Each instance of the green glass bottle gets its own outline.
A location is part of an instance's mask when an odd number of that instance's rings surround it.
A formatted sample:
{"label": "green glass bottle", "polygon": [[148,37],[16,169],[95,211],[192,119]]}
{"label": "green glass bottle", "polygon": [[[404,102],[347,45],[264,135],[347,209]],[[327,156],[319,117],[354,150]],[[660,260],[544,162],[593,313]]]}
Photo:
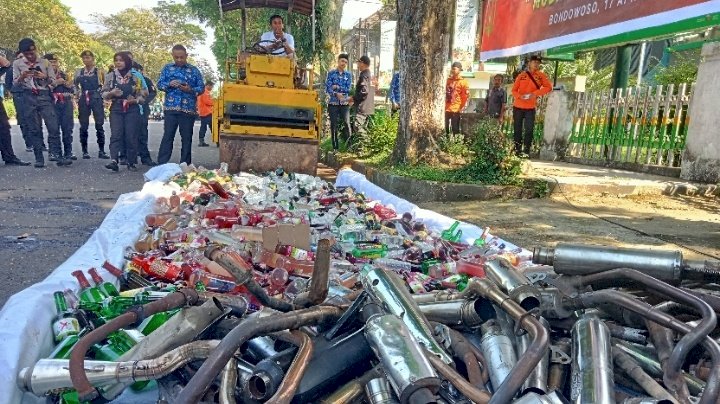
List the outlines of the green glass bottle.
{"label": "green glass bottle", "polygon": [[379,258],[385,257],[388,251],[387,246],[377,243],[359,243],[351,252],[352,256],[356,258],[374,259]]}
{"label": "green glass bottle", "polygon": [[150,334],[166,322],[175,314],[180,310],[170,310],[172,311],[160,312],[152,315],[146,318],[136,329],[146,336]]}
{"label": "green glass bottle", "polygon": [[107,298],[101,302],[80,302],[79,307],[80,309],[93,312],[97,317],[101,317],[105,320],[110,320],[123,314],[131,307],[138,304],[144,304],[144,300],[138,299],[143,297],[145,295],[139,295],[135,297],[116,296]]}
{"label": "green glass bottle", "polygon": [[80,309],[93,312],[98,317],[108,320],[112,319],[121,315],[128,311],[131,307],[146,304],[159,299],[166,294],[157,296],[151,292],[139,292],[132,296],[115,296],[109,297],[100,302],[80,302],[79,307]]}
{"label": "green glass bottle", "polygon": [[462,235],[462,230],[458,229],[460,222],[456,220],[449,229],[444,230],[441,234],[441,238],[448,241],[455,242],[460,242]]}
{"label": "green glass bottle", "polygon": [[107,340],[107,344],[103,345],[94,345],[92,348],[96,360],[117,361],[119,357],[129,350],[140,341],[144,338],[144,335],[138,331],[133,329],[121,329],[112,333],[111,333]]}
{"label": "green glass bottle", "polygon": [[423,274],[428,275],[429,269],[430,267],[439,263],[440,261],[436,259],[430,259],[428,260],[424,260],[421,264],[421,270]]}
{"label": "green glass bottle", "polygon": [[53,294],[56,309],[58,314],[52,324],[53,332],[56,342],[60,342],[70,335],[77,335],[80,331],[80,327],[79,322],[71,310],[68,309],[64,294],[62,291],[58,291]]}
{"label": "green glass bottle", "polygon": [[96,284],[96,288],[97,288],[107,296],[118,296],[119,292],[115,286],[115,285],[110,282],[107,282],[100,276],[95,268],[91,268],[88,272],[93,280]]}
{"label": "green glass bottle", "polygon": [[77,391],[73,390],[63,393],[60,397],[60,399],[59,404],[81,404]]}
{"label": "green glass bottle", "polygon": [[73,348],[80,338],[81,338],[91,330],[88,328],[83,328],[78,335],[70,335],[61,341],[54,349],[49,356],[50,359],[69,359]]}
{"label": "green glass bottle", "polygon": [[78,270],[71,273],[78,281],[80,285],[81,289],[79,293],[79,297],[81,302],[101,303],[107,296],[101,291],[97,288],[91,286],[89,282],[81,270]]}

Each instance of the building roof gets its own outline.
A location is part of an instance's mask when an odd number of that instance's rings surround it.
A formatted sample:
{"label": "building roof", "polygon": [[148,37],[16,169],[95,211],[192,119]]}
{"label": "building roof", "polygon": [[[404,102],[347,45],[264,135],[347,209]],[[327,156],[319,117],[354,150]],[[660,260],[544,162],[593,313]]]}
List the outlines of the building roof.
{"label": "building roof", "polygon": [[223,12],[235,10],[243,8],[273,8],[287,10],[303,15],[310,16],[313,10],[313,0],[220,0],[221,7]]}

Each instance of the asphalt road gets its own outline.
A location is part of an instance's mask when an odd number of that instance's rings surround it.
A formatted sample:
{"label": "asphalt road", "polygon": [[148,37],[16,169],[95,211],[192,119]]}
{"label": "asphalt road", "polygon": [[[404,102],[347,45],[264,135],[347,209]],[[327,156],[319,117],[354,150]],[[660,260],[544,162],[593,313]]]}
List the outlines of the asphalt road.
{"label": "asphalt road", "polygon": [[[0,306],[4,305],[9,296],[43,279],[77,250],[100,224],[120,194],[136,191],[142,188],[144,182],[143,174],[149,167],[140,165],[138,172],[129,172],[123,165],[118,173],[103,168],[108,161],[97,159],[98,150],[93,130],[91,131],[89,148],[92,159],[84,161],[81,157],[68,167],[57,167],[54,163],[46,161],[46,168],[6,166],[0,162]],[[214,145],[199,149],[197,134],[199,127],[196,123],[192,151],[193,163],[210,168],[218,167],[218,150]],[[149,129],[149,147],[152,158],[156,159],[163,130],[163,122],[151,122]],[[18,127],[13,125],[12,136],[15,153],[21,159],[34,162],[33,152],[25,152],[24,144]],[[81,156],[78,129],[76,122],[73,145],[75,154]],[[179,162],[180,139],[177,134],[171,162]],[[109,138],[109,125],[105,124],[107,142]]]}

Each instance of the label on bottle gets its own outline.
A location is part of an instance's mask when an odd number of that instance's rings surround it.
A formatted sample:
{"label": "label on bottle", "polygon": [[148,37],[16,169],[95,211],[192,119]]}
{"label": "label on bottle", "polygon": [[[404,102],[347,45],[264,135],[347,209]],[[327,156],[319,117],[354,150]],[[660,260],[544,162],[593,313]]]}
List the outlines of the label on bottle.
{"label": "label on bottle", "polygon": [[301,249],[293,247],[290,252],[290,257],[291,257],[297,260],[307,260],[308,258],[308,251]]}
{"label": "label on bottle", "polygon": [[233,282],[214,277],[207,277],[207,283],[205,286],[208,290],[223,293],[229,292],[235,288],[236,284]]}
{"label": "label on bottle", "polygon": [[80,327],[79,323],[77,319],[72,317],[66,317],[55,321],[52,326],[56,341],[61,341],[70,335],[77,335],[80,331]]}

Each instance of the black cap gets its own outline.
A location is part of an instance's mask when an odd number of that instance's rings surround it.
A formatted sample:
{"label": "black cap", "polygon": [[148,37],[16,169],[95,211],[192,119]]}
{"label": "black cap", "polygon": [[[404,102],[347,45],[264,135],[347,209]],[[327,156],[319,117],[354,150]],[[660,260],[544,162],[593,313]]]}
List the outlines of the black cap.
{"label": "black cap", "polygon": [[30,38],[24,38],[19,41],[19,43],[18,48],[20,52],[25,52],[33,50],[35,50],[35,42]]}
{"label": "black cap", "polygon": [[362,55],[357,61],[357,62],[361,62],[367,65],[370,65],[370,58],[366,55]]}
{"label": "black cap", "polygon": [[532,55],[529,60],[532,61],[537,61],[542,63],[542,58],[541,56],[536,54],[537,55]]}
{"label": "black cap", "polygon": [[82,57],[89,56],[94,58],[94,53],[89,50],[83,50],[85,51],[81,52],[80,57]]}
{"label": "black cap", "polygon": [[342,59],[346,59],[344,60],[349,61],[349,55],[345,53],[341,53],[338,57],[338,60]]}
{"label": "black cap", "polygon": [[454,62],[451,67],[453,68],[457,68],[456,67],[460,69],[461,71],[463,68],[463,66],[461,62]]}
{"label": "black cap", "polygon": [[57,57],[52,53],[48,53],[44,55],[43,58],[49,61],[56,61],[57,59]]}

